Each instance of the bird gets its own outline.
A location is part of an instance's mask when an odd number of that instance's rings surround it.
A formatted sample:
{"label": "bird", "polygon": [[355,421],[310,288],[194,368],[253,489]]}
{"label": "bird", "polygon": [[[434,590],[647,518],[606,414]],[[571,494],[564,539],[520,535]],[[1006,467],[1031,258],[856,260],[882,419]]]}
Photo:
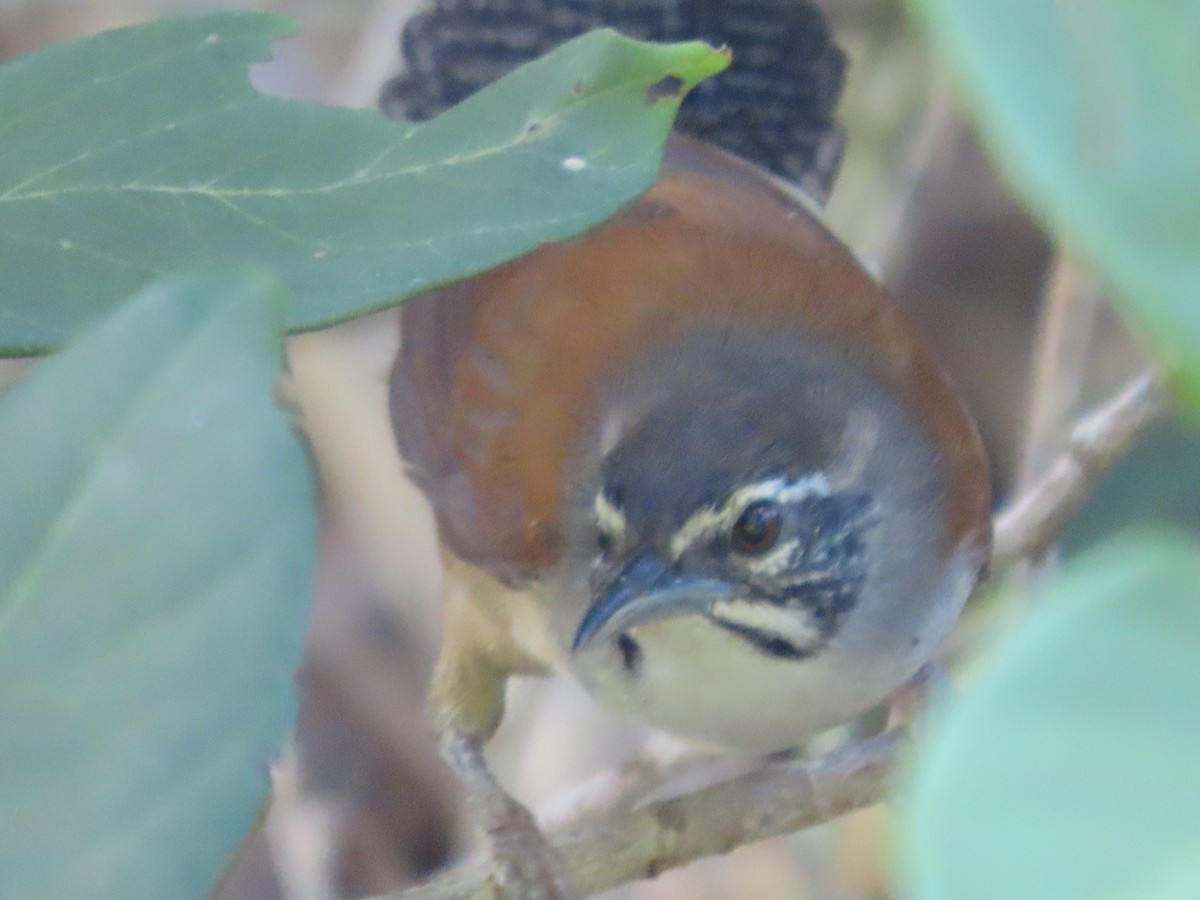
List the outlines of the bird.
{"label": "bird", "polygon": [[[567,672],[608,708],[707,747],[736,752],[773,752],[793,748],[887,700],[933,656],[985,569],[990,547],[990,474],[973,420],[912,321],[827,226],[821,203],[831,152],[808,153],[811,178],[749,162],[700,138],[678,132],[670,136],[655,186],[610,220],[573,240],[547,245],[484,274],[411,298],[400,308],[401,343],[390,376],[390,413],[399,454],[434,509],[445,568],[444,635],[430,690],[431,720],[505,871],[532,897],[570,897],[570,885],[524,808],[506,793],[487,768],[482,749],[502,718],[508,677]],[[840,147],[840,129],[830,118],[825,138]]]}

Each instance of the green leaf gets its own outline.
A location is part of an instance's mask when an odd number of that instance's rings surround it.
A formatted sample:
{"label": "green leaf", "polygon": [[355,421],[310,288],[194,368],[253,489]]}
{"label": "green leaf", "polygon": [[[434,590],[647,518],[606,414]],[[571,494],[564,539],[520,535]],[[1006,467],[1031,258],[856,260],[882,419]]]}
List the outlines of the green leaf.
{"label": "green leaf", "polygon": [[[611,31],[593,32],[514,73],[428,124],[413,126],[389,121],[375,111],[331,108],[258,95],[246,79],[247,64],[269,58],[269,39],[290,30],[287,20],[265,13],[242,13],[154,23],[49,48],[0,69],[0,352],[29,352],[53,346],[164,270],[215,260],[266,264],[282,274],[290,296],[289,328],[312,328],[388,305],[406,295],[489,268],[546,242],[566,239],[605,219],[652,184],[675,110],[689,87],[727,65],[728,55],[698,43],[656,46],[628,40]],[[650,91],[671,77],[680,79],[677,90]]]}
{"label": "green leaf", "polygon": [[6,898],[203,898],[256,815],[266,792],[266,763],[278,752],[295,714],[293,675],[301,654],[313,563],[314,511],[305,455],[271,393],[281,365],[282,300],[277,280],[257,273],[181,277],[154,284],[81,341],[39,365],[26,381],[0,397],[0,734],[0,891]]}
{"label": "green leaf", "polygon": [[1051,0],[911,0],[923,12],[941,49],[954,63],[986,138],[1030,203],[1073,249],[1085,255],[1117,288],[1125,313],[1154,342],[1157,354],[1175,371],[1182,396],[1195,406],[1200,404],[1200,171],[1200,0],[1093,0],[1074,4]]}
{"label": "green leaf", "polygon": [[981,680],[935,718],[910,774],[902,859],[911,897],[928,900],[1135,900],[1200,895],[1200,546],[1172,532],[1148,532],[1111,540],[1076,560],[1042,591],[1029,618],[999,648]]}
{"label": "green leaf", "polygon": [[1177,421],[1167,421],[1145,435],[1096,487],[1072,521],[1068,523],[1059,542],[1060,549],[1069,557],[1090,547],[1099,540],[1137,524],[1161,524],[1200,534],[1200,434]]}

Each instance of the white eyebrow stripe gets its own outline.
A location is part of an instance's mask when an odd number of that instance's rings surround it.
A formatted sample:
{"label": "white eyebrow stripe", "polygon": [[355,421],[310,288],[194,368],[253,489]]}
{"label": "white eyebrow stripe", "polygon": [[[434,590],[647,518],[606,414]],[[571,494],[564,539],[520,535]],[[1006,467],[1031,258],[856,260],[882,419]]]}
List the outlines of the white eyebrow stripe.
{"label": "white eyebrow stripe", "polygon": [[626,528],[626,518],[622,509],[611,502],[602,490],[595,495],[593,506],[594,515],[599,529],[612,537],[619,538],[623,536]]}
{"label": "white eyebrow stripe", "polygon": [[670,544],[672,560],[678,560],[692,544],[703,537],[712,536],[731,528],[748,504],[760,500],[771,500],[782,503],[794,502],[811,497],[826,497],[831,493],[829,482],[823,473],[815,472],[796,479],[774,477],[742,487],[730,495],[717,507],[704,507],[693,513],[673,535]]}
{"label": "white eyebrow stripe", "polygon": [[756,576],[778,576],[787,570],[800,544],[800,540],[794,539],[780,544],[765,555],[747,558],[741,563]]}
{"label": "white eyebrow stripe", "polygon": [[721,508],[706,507],[695,511],[672,536],[670,544],[670,553],[673,561],[677,561],[691,545],[705,535],[715,534],[731,526],[733,522],[726,508],[722,506]]}
{"label": "white eyebrow stripe", "polygon": [[769,603],[744,600],[731,600],[714,603],[711,612],[712,616],[720,621],[759,632],[777,636],[800,648],[810,646],[823,638],[810,613],[802,609],[777,607]]}

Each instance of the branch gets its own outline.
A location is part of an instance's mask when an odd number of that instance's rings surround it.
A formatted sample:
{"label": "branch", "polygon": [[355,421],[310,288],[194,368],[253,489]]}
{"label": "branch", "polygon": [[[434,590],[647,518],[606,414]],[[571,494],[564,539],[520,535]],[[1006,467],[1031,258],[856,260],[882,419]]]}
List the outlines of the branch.
{"label": "branch", "polygon": [[936,170],[952,156],[966,133],[962,122],[956,111],[949,86],[944,79],[938,79],[931,85],[924,110],[897,174],[896,186],[877,215],[876,221],[883,224],[878,227],[877,250],[867,256],[878,258],[875,268],[882,283],[892,286],[911,262],[918,223],[928,202]]}
{"label": "branch", "polygon": [[1024,558],[1039,557],[1049,550],[1065,526],[1098,484],[1150,426],[1166,414],[1169,404],[1155,372],[1145,372],[1130,381],[1104,404],[1080,420],[1072,429],[1065,449],[1035,482],[997,515],[994,521],[993,572]]}
{"label": "branch", "polygon": [[[680,796],[616,812],[600,820],[589,814],[585,823],[566,827],[548,836],[551,843],[560,852],[574,886],[581,896],[593,895],[631,881],[648,878],[706,856],[725,853],[745,843],[810,827],[879,801],[902,746],[901,732],[892,730],[813,759],[771,762],[741,777]],[[460,900],[492,896],[493,874],[487,860],[473,860],[422,886],[378,900]]]}
{"label": "branch", "polygon": [[[560,851],[575,889],[584,896],[608,890],[630,881],[652,877],[702,857],[726,853],[744,844],[817,825],[880,801],[904,744],[904,728],[894,728],[815,758],[769,762],[744,775],[679,796],[632,807],[620,800],[628,791],[618,790],[600,803],[581,806],[571,818],[571,823],[551,830],[547,839]],[[1167,400],[1155,373],[1142,373],[1073,427],[1066,449],[1033,484],[996,517],[993,570],[1046,550],[1092,489],[1149,426],[1167,411]],[[422,885],[375,900],[460,900],[494,896],[495,873],[488,860],[471,860]],[[669,786],[678,771],[647,775],[643,797]]]}
{"label": "branch", "polygon": [[1101,296],[1098,284],[1081,265],[1060,248],[1056,253],[1043,294],[1033,357],[1033,374],[1029,399],[1025,438],[1017,484],[1017,493],[1023,492],[1062,448],[1065,429],[1069,426],[1069,416],[1080,396]]}
{"label": "branch", "polygon": [[[1070,416],[1081,394],[1100,298],[1099,284],[1059,246],[1056,251],[1043,292],[1033,355],[1033,367],[1024,440],[1014,491],[1018,496],[1033,484],[1064,445]],[[1029,598],[1026,588],[1052,569],[1057,560],[1055,554],[1047,548],[1047,552],[1026,556],[1012,571],[1012,587],[1017,596]]]}

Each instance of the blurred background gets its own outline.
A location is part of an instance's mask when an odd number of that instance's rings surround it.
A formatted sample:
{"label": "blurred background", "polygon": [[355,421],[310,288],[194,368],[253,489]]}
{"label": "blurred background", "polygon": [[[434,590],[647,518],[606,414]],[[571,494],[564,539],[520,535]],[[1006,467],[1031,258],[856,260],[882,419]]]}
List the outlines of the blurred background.
{"label": "blurred background", "polygon": [[[224,900],[369,896],[400,888],[466,851],[472,837],[459,816],[459,789],[438,759],[422,715],[423,695],[439,635],[439,580],[431,518],[415,490],[405,481],[386,419],[386,377],[398,339],[394,313],[381,313],[337,328],[291,339],[289,395],[294,398],[318,468],[323,509],[317,593],[302,684],[302,713],[292,756],[275,771],[276,801],[267,820],[221,888]],[[918,320],[977,418],[993,460],[997,497],[1002,500],[1022,476],[1037,335],[1051,325],[1039,311],[1052,272],[1079,278],[1014,199],[958,112],[948,82],[898,0],[821,0],[849,63],[841,116],[848,138],[845,163],[828,209],[833,228],[887,283]],[[764,842],[610,894],[621,898],[827,898],[833,900],[885,897],[887,813],[875,808],[801,835]],[[238,4],[287,13],[303,26],[297,37],[277,43],[274,59],[251,72],[256,86],[269,93],[349,106],[375,106],[384,84],[400,72],[399,39],[404,22],[424,5],[418,0],[277,0]],[[496,771],[514,794],[535,809],[551,810],[590,774],[610,768],[651,740],[666,749],[665,740],[607,714],[567,681],[526,681],[513,686],[507,717],[490,751]],[[1099,494],[1066,543],[1079,543],[1139,509],[1177,517],[1197,517],[1195,489],[1179,490],[1181,470],[1197,485],[1194,445],[1170,428],[1160,431]],[[46,44],[150,19],[229,5],[197,0],[0,0],[0,59],[8,59]],[[1068,326],[1087,365],[1056,415],[1064,415],[1105,395],[1140,363],[1138,353],[1101,301]],[[946,652],[952,657],[968,653],[1005,624],[1005,608],[984,592]],[[627,3],[595,0],[596,7],[616,16]]]}

